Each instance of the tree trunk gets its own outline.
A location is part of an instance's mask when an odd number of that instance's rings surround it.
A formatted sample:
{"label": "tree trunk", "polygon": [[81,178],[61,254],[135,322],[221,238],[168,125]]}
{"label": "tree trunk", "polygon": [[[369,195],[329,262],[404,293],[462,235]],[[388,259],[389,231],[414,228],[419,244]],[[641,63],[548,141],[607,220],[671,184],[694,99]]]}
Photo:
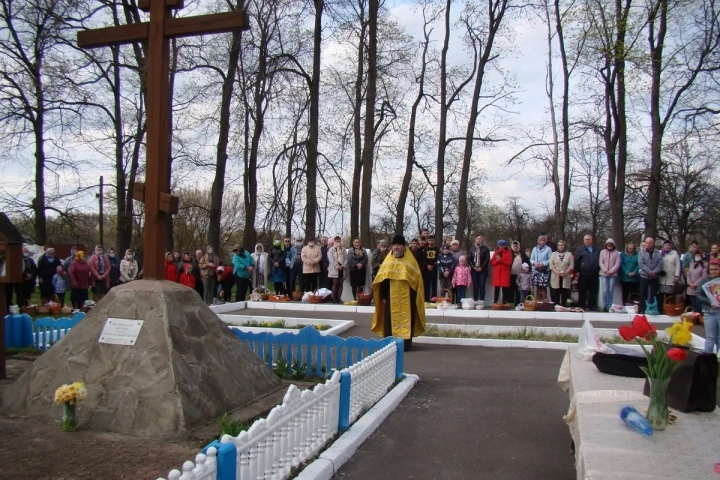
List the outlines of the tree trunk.
{"label": "tree trunk", "polygon": [[[667,9],[667,0],[659,0],[650,10],[648,23],[651,66],[650,114],[651,124],[651,138],[650,151],[651,155],[650,174],[650,181],[648,191],[648,209],[645,219],[645,229],[644,236],[656,238],[657,232],[657,218],[661,192],[662,148],[662,141],[665,125],[661,120],[660,103],[661,76],[663,65],[663,51],[666,33]],[[659,21],[657,39],[654,38],[655,26],[655,21]]]}
{"label": "tree trunk", "polygon": [[221,219],[226,169],[228,156],[227,149],[229,141],[231,105],[240,52],[240,31],[235,31],[232,35],[232,42],[229,56],[227,73],[223,81],[221,103],[219,115],[219,126],[218,141],[216,153],[216,170],[211,189],[211,202],[209,214],[208,245],[212,245],[215,249],[219,249],[221,242]]}
{"label": "tree trunk", "polygon": [[445,33],[443,47],[441,52],[440,75],[440,109],[437,162],[437,184],[435,194],[435,231],[436,245],[442,245],[443,235],[444,195],[445,172],[444,169],[445,163],[444,159],[446,147],[447,115],[448,111],[447,98],[447,56],[449,48],[449,41],[451,32],[450,27],[450,14],[451,0],[446,0],[445,17]]}
{"label": "tree trunk", "polygon": [[42,91],[42,87],[38,87],[36,91],[38,98],[38,108],[34,127],[35,145],[35,197],[33,200],[33,207],[35,215],[35,240],[37,244],[42,246],[47,243],[47,233],[45,204],[46,200],[44,183],[45,163],[44,140],[44,95]]}
{"label": "tree trunk", "polygon": [[[415,158],[415,135],[417,111],[420,104],[424,96],[424,85],[427,63],[427,55],[429,44],[429,37],[430,33],[427,29],[428,22],[426,18],[424,29],[424,40],[422,56],[421,69],[419,80],[418,93],[411,109],[408,132],[408,143],[405,172],[403,178],[398,198],[395,232],[396,235],[403,235],[405,225],[405,210]],[[420,223],[418,218],[418,224]]]}
{"label": "tree trunk", "polygon": [[615,0],[616,12],[616,37],[613,47],[612,67],[615,75],[615,109],[611,116],[615,123],[614,136],[617,143],[616,160],[613,156],[613,162],[609,162],[608,190],[611,212],[613,238],[619,248],[624,248],[624,202],[626,183],[627,143],[626,98],[625,75],[625,42],[628,16],[631,0],[627,0],[624,8],[621,0]]}
{"label": "tree trunk", "polygon": [[363,164],[362,153],[361,117],[362,105],[362,92],[364,72],[364,48],[367,25],[364,15],[363,3],[362,1],[358,4],[361,27],[358,42],[357,67],[357,72],[355,84],[355,96],[353,118],[354,150],[354,164],[351,197],[350,228],[351,238],[359,237],[360,211],[360,183]]}
{"label": "tree trunk", "polygon": [[562,197],[558,211],[556,202],[556,216],[555,233],[557,239],[563,239],[565,235],[565,227],[567,219],[571,189],[570,180],[570,137],[569,124],[570,73],[565,45],[559,4],[559,0],[555,0],[556,31],[558,36],[559,46],[561,57],[563,76],[562,119],[563,165]]}
{"label": "tree trunk", "polygon": [[367,247],[371,246],[370,229],[370,218],[372,186],[372,177],[374,158],[375,134],[375,111],[377,76],[377,25],[379,5],[379,0],[368,0],[368,63],[365,114],[364,141],[362,157],[362,189],[360,219],[361,244]]}
{"label": "tree trunk", "polygon": [[314,42],[313,53],[313,69],[310,87],[310,112],[309,137],[307,143],[306,178],[306,233],[311,234],[316,234],[316,228],[317,206],[317,189],[316,185],[317,179],[318,142],[319,122],[319,104],[320,82],[322,29],[322,18],[324,6],[324,0],[313,0],[315,7],[315,21],[313,37]]}
{"label": "tree trunk", "polygon": [[268,79],[266,51],[268,42],[267,33],[262,31],[259,49],[257,75],[254,82],[253,93],[254,122],[249,154],[244,175],[245,197],[245,222],[243,240],[243,245],[245,249],[252,252],[257,240],[257,232],[255,228],[255,221],[257,209],[257,172],[259,145],[262,136],[264,125],[264,119],[265,85]]}
{"label": "tree trunk", "polygon": [[493,0],[488,0],[488,23],[489,27],[485,41],[472,34],[473,41],[478,49],[484,43],[480,56],[471,103],[470,113],[466,129],[464,150],[459,189],[458,216],[458,222],[455,235],[462,245],[468,245],[466,232],[467,226],[467,189],[473,150],[475,130],[479,113],[479,102],[486,69],[491,54],[495,36],[500,26],[507,4],[507,0],[501,0],[494,3]]}

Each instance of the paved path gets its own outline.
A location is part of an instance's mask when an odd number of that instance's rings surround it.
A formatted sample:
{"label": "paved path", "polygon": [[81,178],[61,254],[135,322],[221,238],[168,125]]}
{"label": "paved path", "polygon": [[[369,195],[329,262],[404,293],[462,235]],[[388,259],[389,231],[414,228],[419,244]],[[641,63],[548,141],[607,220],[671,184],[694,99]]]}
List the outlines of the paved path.
{"label": "paved path", "polygon": [[[422,480],[507,479],[548,479],[559,480],[575,478],[574,458],[570,452],[571,437],[562,417],[567,411],[569,398],[555,383],[564,351],[524,349],[445,346],[425,344],[415,344],[405,357],[405,371],[419,375],[420,381],[400,405],[336,475],[335,479],[418,479]],[[370,337],[370,314],[351,314],[342,316],[355,320],[356,326],[341,335]],[[292,317],[339,318],[336,312],[292,312]],[[267,315],[269,311],[243,310],[244,314]],[[270,315],[282,315],[278,310]]]}

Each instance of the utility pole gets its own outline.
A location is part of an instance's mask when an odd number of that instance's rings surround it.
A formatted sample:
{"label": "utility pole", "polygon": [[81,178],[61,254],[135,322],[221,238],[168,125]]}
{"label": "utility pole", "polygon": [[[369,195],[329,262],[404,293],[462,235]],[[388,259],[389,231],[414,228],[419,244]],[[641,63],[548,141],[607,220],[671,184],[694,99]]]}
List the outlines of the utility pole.
{"label": "utility pole", "polygon": [[103,176],[100,176],[99,187],[99,194],[96,194],[96,198],[100,199],[99,200],[99,245],[104,246],[104,226],[103,203],[103,192],[104,180]]}

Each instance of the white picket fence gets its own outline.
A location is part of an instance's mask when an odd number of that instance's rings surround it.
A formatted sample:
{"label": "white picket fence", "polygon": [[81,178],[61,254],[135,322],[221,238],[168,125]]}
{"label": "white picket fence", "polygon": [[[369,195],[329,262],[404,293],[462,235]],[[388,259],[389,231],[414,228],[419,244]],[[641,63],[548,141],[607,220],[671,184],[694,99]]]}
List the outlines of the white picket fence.
{"label": "white picket fence", "polygon": [[195,462],[187,461],[182,465],[182,472],[175,470],[170,471],[168,475],[168,480],[216,480],[217,474],[217,460],[216,456],[217,450],[214,446],[207,449],[207,455],[200,453],[196,456]]}
{"label": "white picket fence", "polygon": [[[235,472],[230,472],[216,460],[216,447],[207,448],[207,456],[199,454],[194,462],[185,462],[182,474],[177,469],[170,472],[167,480],[215,480],[219,478],[231,478],[235,480],[267,479],[282,480],[289,477],[293,468],[317,455],[326,442],[338,432],[342,416],[346,425],[351,424],[368,409],[384,396],[396,380],[397,344],[393,342],[353,365],[335,373],[323,384],[319,384],[311,390],[301,391],[293,385],[289,387],[281,404],[272,409],[266,419],[259,419],[246,431],[241,432],[236,438],[225,434],[220,441],[221,445],[232,444],[235,448]],[[341,400],[341,379],[350,381],[350,392],[345,394],[347,400]]]}
{"label": "white picket fence", "polygon": [[281,405],[274,408],[266,419],[257,420],[247,431],[241,432],[236,438],[225,434],[221,439],[221,443],[234,443],[237,449],[237,479],[283,479],[289,476],[292,468],[317,454],[321,448],[338,430],[340,395],[340,373],[336,371],[325,384],[319,384],[312,390],[301,391],[293,385],[289,387]]}
{"label": "white picket fence", "polygon": [[343,370],[349,372],[352,378],[350,396],[350,424],[354,423],[363,412],[371,407],[386,394],[388,390],[395,382],[396,368],[396,343],[391,343],[363,360]]}

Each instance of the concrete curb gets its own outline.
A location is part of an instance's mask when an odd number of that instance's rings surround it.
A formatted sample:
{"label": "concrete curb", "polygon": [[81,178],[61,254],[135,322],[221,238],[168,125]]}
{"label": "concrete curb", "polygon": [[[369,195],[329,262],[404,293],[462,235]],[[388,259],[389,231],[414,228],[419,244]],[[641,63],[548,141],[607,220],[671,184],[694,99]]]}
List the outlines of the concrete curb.
{"label": "concrete curb", "polygon": [[405,378],[364,415],[360,418],[326,450],[315,461],[309,465],[295,478],[299,480],[330,480],[334,474],[354,453],[380,425],[399,404],[419,380],[418,376],[410,374],[405,374]]}

